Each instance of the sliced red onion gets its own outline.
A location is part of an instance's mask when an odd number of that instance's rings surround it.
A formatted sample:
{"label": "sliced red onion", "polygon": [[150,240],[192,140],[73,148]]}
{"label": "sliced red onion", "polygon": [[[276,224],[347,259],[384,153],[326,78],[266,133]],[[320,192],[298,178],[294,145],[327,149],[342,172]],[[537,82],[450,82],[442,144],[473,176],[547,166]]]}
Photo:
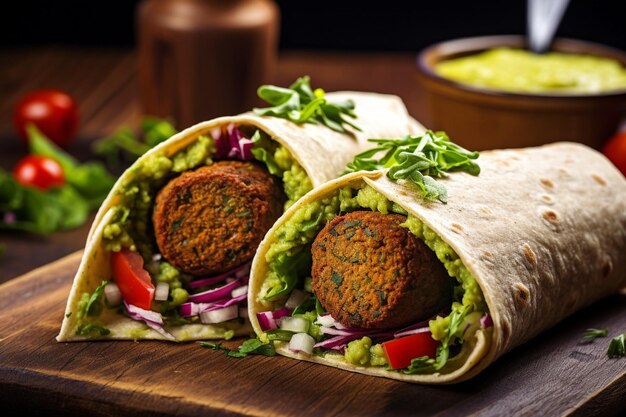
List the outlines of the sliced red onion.
{"label": "sliced red onion", "polygon": [[493,322],[491,316],[487,313],[481,317],[480,322],[481,328],[487,328],[492,326],[493,324]]}
{"label": "sliced red onion", "polygon": [[238,316],[238,306],[233,305],[231,306],[222,308],[214,310],[209,311],[205,311],[200,314],[200,321],[204,324],[215,324],[220,323],[237,318]]}
{"label": "sliced red onion", "polygon": [[290,315],[291,313],[289,309],[284,307],[273,311],[260,312],[256,314],[259,324],[262,330],[265,331],[278,328],[277,320]]}
{"label": "sliced red onion", "polygon": [[179,308],[179,312],[181,316],[186,317],[190,317],[198,315],[200,313],[200,309],[205,309],[213,305],[213,303],[196,303],[188,302],[183,304]]}
{"label": "sliced red onion", "polygon": [[357,328],[347,328],[339,329],[331,327],[321,326],[320,331],[324,334],[328,334],[338,336],[350,336],[354,338],[354,339],[359,338],[366,336],[370,337],[373,340],[384,340],[393,338],[393,332],[384,330],[377,330]]}
{"label": "sliced red onion", "polygon": [[344,349],[347,343],[351,341],[359,338],[359,336],[353,336],[335,336],[317,343],[313,346],[316,348],[324,348],[336,350],[340,350]]}
{"label": "sliced red onion", "polygon": [[272,311],[263,311],[265,312],[260,312],[256,314],[257,320],[262,330],[265,331],[278,328],[273,316]]}
{"label": "sliced red onion", "polygon": [[234,298],[244,295],[247,295],[248,291],[248,285],[244,285],[244,286],[239,287],[231,291],[231,297]]}
{"label": "sliced red onion", "polygon": [[237,267],[231,270],[215,276],[197,279],[193,280],[189,283],[189,287],[193,289],[200,288],[200,287],[213,285],[223,281],[230,277],[240,278],[249,276],[250,267],[251,263],[249,262]]}
{"label": "sliced red onion", "polygon": [[116,283],[112,282],[108,282],[104,288],[104,293],[106,298],[109,305],[114,306],[119,305],[122,301],[122,297],[121,292],[118,287]]}
{"label": "sliced red onion", "polygon": [[155,292],[154,300],[159,301],[166,301],[169,295],[169,284],[166,282],[159,282],[156,287]]}
{"label": "sliced red onion", "polygon": [[282,308],[275,310],[272,313],[274,319],[277,319],[285,317],[290,315],[291,313],[291,311],[285,307],[282,307]]}
{"label": "sliced red onion", "polygon": [[415,328],[410,329],[406,330],[401,330],[394,333],[393,336],[394,338],[398,338],[406,336],[420,333],[429,332],[430,330],[428,326],[427,327]]}
{"label": "sliced red onion", "polygon": [[197,303],[205,303],[212,302],[226,298],[230,295],[231,291],[236,288],[241,284],[237,280],[226,284],[220,287],[195,294],[189,295],[189,301]]}
{"label": "sliced red onion", "polygon": [[214,303],[210,306],[205,309],[200,311],[200,312],[205,311],[211,311],[217,309],[218,309],[235,305],[247,300],[247,294],[243,294],[233,298],[225,300],[218,301]]}
{"label": "sliced red onion", "polygon": [[143,321],[146,325],[165,337],[170,340],[175,340],[175,337],[168,332],[163,328],[163,320],[161,314],[157,312],[143,309],[139,307],[129,304],[124,301],[124,305],[129,316],[133,319],[139,321]]}
{"label": "sliced red onion", "polygon": [[310,296],[310,294],[298,289],[294,289],[285,303],[285,307],[292,310],[296,309],[299,306]]}
{"label": "sliced red onion", "polygon": [[243,302],[247,300],[247,293],[234,298],[225,299],[221,300],[211,303],[197,303],[189,302],[182,304],[179,308],[179,313],[184,317],[190,317],[198,315],[203,312],[208,311],[219,309]]}
{"label": "sliced red onion", "polygon": [[345,329],[338,329],[333,327],[321,326],[320,330],[323,334],[327,334],[341,336],[348,336],[355,335],[364,336],[373,333],[371,330],[363,329],[353,329],[349,328]]}
{"label": "sliced red onion", "polygon": [[310,323],[309,321],[303,318],[297,317],[283,317],[280,322],[279,326],[281,330],[285,330],[294,332],[299,333],[308,331]]}
{"label": "sliced red onion", "polygon": [[297,333],[291,337],[289,344],[289,349],[294,352],[299,353],[312,354],[315,343],[315,339],[306,333]]}
{"label": "sliced red onion", "polygon": [[251,139],[245,137],[241,131],[233,124],[229,124],[226,128],[222,128],[218,130],[213,130],[212,133],[216,147],[215,159],[231,158],[246,161],[252,160],[253,156],[250,150],[254,144]]}

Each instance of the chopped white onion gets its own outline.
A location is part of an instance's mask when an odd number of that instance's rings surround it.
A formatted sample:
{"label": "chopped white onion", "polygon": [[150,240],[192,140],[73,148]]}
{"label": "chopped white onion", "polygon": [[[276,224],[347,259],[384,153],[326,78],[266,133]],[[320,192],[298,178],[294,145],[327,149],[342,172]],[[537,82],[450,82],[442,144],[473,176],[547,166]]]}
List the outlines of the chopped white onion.
{"label": "chopped white onion", "polygon": [[327,327],[332,327],[335,323],[335,319],[329,314],[325,314],[323,315],[319,315],[316,320],[316,322],[322,326]]}
{"label": "chopped white onion", "polygon": [[119,305],[122,300],[122,296],[118,286],[113,282],[109,282],[105,285],[104,290],[105,296],[109,305],[114,306]]}
{"label": "chopped white onion", "polygon": [[245,306],[243,307],[239,307],[239,317],[245,318],[249,318],[248,308]]}
{"label": "chopped white onion", "polygon": [[285,317],[280,320],[280,329],[285,330],[291,331],[296,333],[307,332],[309,327],[309,321],[303,318],[297,317]]}
{"label": "chopped white onion", "polygon": [[154,300],[159,301],[166,301],[169,295],[169,284],[165,282],[159,282],[156,287],[155,291]]}
{"label": "chopped white onion", "polygon": [[315,339],[306,333],[297,333],[291,337],[289,344],[289,349],[294,352],[298,353],[299,352],[308,354],[312,354],[314,345],[315,343]]}
{"label": "chopped white onion", "polygon": [[204,324],[212,324],[221,323],[238,317],[238,305],[233,305],[225,308],[215,310],[207,311],[200,313],[200,321]]}
{"label": "chopped white onion", "polygon": [[291,293],[285,304],[285,307],[291,310],[293,310],[302,304],[305,300],[310,295],[302,290],[294,289]]}
{"label": "chopped white onion", "polygon": [[247,294],[248,289],[248,285],[243,285],[245,286],[239,287],[231,291],[231,297],[234,298]]}

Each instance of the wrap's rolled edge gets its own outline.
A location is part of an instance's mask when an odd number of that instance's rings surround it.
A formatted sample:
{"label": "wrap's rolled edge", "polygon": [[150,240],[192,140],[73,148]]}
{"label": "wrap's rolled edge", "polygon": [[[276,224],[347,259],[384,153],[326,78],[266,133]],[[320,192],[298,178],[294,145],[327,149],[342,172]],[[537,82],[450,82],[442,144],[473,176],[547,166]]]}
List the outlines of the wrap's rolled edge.
{"label": "wrap's rolled edge", "polygon": [[[171,156],[196,141],[199,136],[207,134],[217,127],[233,124],[252,126],[263,131],[279,144],[284,146],[297,163],[305,170],[314,187],[338,176],[354,155],[370,146],[366,139],[373,137],[400,137],[410,133],[421,133],[426,129],[410,117],[401,99],[392,95],[358,92],[332,92],[325,96],[332,101],[350,99],[355,102],[356,123],[362,131],[348,129],[348,134],[339,133],[320,125],[307,124],[297,125],[287,120],[273,117],[262,117],[250,112],[235,116],[222,117],[197,124],[178,133],[141,156],[118,179],[97,213],[88,234],[84,253],[67,300],[66,313],[56,341],[93,340],[99,338],[79,336],[73,333],[78,322],[77,314],[70,314],[78,304],[82,294],[93,287],[94,275],[110,276],[110,258],[102,246],[103,229],[113,215],[112,208],[122,200],[117,192],[135,179],[135,171],[142,163],[155,155],[161,154]],[[108,327],[114,334],[117,328],[143,331],[140,339],[153,339],[168,340],[165,336],[135,320],[120,317],[113,323],[108,323]],[[192,324],[183,326],[189,340],[220,338],[224,336],[217,326]],[[248,322],[234,332],[236,336],[249,334],[251,330]],[[131,336],[114,336],[106,339],[138,339]],[[173,331],[174,337],[179,336]]]}
{"label": "wrap's rolled edge", "polygon": [[464,364],[448,374],[408,375],[379,368],[356,366],[340,360],[294,353],[280,342],[276,350],[285,356],[324,364],[366,374],[419,383],[455,383],[473,377],[506,352],[530,339],[579,309],[626,286],[626,181],[619,171],[601,154],[580,144],[556,143],[536,148],[514,149],[483,152],[479,160],[481,174],[477,177],[457,172],[442,181],[448,192],[448,204],[427,201],[415,194],[412,185],[389,180],[383,172],[357,172],[332,181],[310,192],[284,214],[266,235],[253,261],[248,302],[252,326],[258,335],[262,332],[255,314],[265,308],[257,298],[268,269],[265,255],[275,239],[274,232],[303,206],[331,195],[342,187],[366,184],[422,221],[458,254],[481,288],[494,324],[491,340],[485,340],[485,332],[479,331],[471,352],[465,352]]}

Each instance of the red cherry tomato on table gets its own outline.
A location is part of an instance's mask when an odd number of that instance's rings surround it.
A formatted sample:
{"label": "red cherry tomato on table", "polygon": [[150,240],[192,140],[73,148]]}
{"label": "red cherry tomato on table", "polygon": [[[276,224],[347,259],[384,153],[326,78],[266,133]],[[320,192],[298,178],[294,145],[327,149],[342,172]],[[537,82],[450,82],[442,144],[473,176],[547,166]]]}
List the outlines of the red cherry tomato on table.
{"label": "red cherry tomato on table", "polygon": [[144,261],[139,253],[123,248],[120,252],[111,252],[111,263],[113,274],[113,280],[119,288],[123,298],[127,303],[144,309],[149,310],[154,296],[155,288],[147,271],[143,267]]}
{"label": "red cherry tomato on table", "polygon": [[29,123],[34,124],[42,133],[59,146],[67,146],[74,138],[77,132],[79,115],[76,103],[72,97],[66,93],[58,90],[39,90],[31,93],[22,98],[15,109],[14,118],[14,124],[17,131],[24,141],[27,141],[27,135],[26,128]]}
{"label": "red cherry tomato on table", "polygon": [[13,175],[17,182],[23,185],[37,188],[44,191],[52,187],[58,187],[63,185],[65,180],[62,168],[59,163],[52,159],[43,156],[29,155],[20,160],[13,170]]}
{"label": "red cherry tomato on table", "polygon": [[437,348],[440,343],[433,339],[430,332],[424,332],[398,338],[382,343],[383,349],[387,358],[388,362],[392,369],[400,369],[408,367],[413,359],[425,356],[435,358]]}
{"label": "red cherry tomato on table", "polygon": [[602,151],[609,160],[626,176],[626,131],[618,133],[608,140]]}

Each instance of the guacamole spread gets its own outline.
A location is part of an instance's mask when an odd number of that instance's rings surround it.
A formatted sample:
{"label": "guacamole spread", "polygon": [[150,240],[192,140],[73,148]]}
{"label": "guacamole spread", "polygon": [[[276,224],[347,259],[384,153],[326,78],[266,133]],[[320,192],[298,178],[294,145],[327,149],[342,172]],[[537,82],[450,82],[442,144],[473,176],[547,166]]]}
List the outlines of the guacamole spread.
{"label": "guacamole spread", "polygon": [[626,90],[626,69],[616,60],[596,56],[553,52],[542,54],[536,54],[527,50],[504,48],[496,48],[482,53],[440,62],[435,67],[435,72],[442,77],[468,85],[487,89],[522,93],[545,94],[590,94]]}

